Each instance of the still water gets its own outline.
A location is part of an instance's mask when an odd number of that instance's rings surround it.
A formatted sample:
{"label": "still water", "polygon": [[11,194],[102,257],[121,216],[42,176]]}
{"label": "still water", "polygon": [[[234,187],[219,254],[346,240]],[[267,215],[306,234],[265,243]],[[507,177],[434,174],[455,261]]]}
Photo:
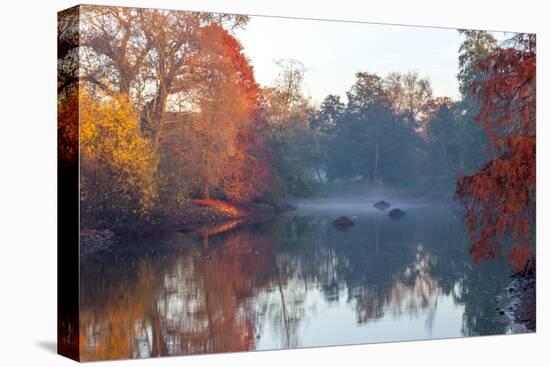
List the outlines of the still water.
{"label": "still water", "polygon": [[[496,312],[496,295],[507,285],[509,270],[499,261],[475,264],[468,255],[468,237],[461,219],[462,213],[444,205],[403,202],[398,203],[408,214],[397,222],[371,206],[373,201],[328,201],[301,202],[298,209],[266,222],[242,226],[220,233],[187,234],[175,232],[160,238],[150,238],[123,244],[115,250],[89,255],[81,259],[81,356],[83,360],[126,358],[335,345],[500,334],[508,331],[508,320]],[[350,216],[356,224],[346,232],[334,228],[332,222],[340,215]]]}

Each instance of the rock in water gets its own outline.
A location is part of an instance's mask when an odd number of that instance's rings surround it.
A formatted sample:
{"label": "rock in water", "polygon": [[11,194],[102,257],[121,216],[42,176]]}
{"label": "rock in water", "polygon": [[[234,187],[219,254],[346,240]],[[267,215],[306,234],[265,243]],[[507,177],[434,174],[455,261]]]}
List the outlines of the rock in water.
{"label": "rock in water", "polygon": [[391,205],[387,202],[383,200],[381,200],[374,204],[374,207],[382,211],[388,209]]}
{"label": "rock in water", "polygon": [[391,210],[390,210],[388,214],[392,219],[398,219],[402,218],[405,214],[405,212],[400,209],[396,208]]}
{"label": "rock in water", "polygon": [[335,220],[333,223],[336,228],[343,229],[347,229],[354,225],[354,222],[349,218],[345,216],[342,216]]}

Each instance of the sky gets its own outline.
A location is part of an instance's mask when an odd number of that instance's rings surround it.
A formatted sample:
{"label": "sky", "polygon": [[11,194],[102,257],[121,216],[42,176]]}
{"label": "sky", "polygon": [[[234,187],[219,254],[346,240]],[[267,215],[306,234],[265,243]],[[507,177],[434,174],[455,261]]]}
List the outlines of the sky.
{"label": "sky", "polygon": [[[419,72],[420,77],[429,77],[435,96],[446,96],[456,99],[460,98],[456,76],[458,69],[458,51],[462,38],[455,29],[403,26],[270,17],[252,16],[245,29],[236,31],[236,35],[243,47],[245,54],[249,57],[254,68],[257,81],[263,86],[270,85],[276,79],[279,70],[274,60],[289,58],[300,60],[306,68],[305,83],[306,93],[319,105],[328,94],[337,94],[343,97],[354,81],[354,74],[359,71],[373,72],[383,77],[391,71],[406,72],[410,70]],[[499,40],[504,34],[494,34]]]}

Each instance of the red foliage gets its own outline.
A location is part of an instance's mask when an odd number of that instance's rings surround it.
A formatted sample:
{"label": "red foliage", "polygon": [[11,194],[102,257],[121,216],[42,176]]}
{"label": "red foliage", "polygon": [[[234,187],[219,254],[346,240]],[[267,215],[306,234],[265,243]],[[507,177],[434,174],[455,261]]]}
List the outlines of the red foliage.
{"label": "red foliage", "polygon": [[214,44],[219,56],[229,61],[231,68],[237,75],[236,82],[236,86],[238,93],[248,100],[249,112],[249,118],[252,119],[259,104],[260,92],[260,88],[255,80],[253,68],[248,59],[242,52],[242,47],[237,39],[220,25],[215,22],[203,28],[202,33],[203,38],[208,41],[202,42],[211,46]]}
{"label": "red foliage", "polygon": [[273,186],[274,180],[271,170],[272,153],[264,143],[264,138],[267,125],[262,118],[261,105],[262,98],[260,88],[255,80],[253,69],[246,57],[242,52],[242,48],[237,39],[230,34],[219,24],[212,24],[204,28],[203,35],[209,40],[209,44],[216,43],[217,53],[230,62],[231,68],[236,74],[236,92],[246,100],[247,111],[246,112],[247,120],[240,125],[238,131],[236,152],[230,157],[231,161],[227,168],[227,173],[222,183],[224,195],[230,200],[241,203],[249,202],[260,197]]}
{"label": "red foliage", "polygon": [[472,238],[474,242],[470,251],[475,260],[481,260],[499,256],[505,247],[510,249],[506,252],[510,262],[517,271],[533,267],[534,250],[536,174],[536,127],[535,123],[536,97],[536,44],[535,35],[525,35],[521,34],[511,39],[509,47],[496,49],[490,56],[479,63],[478,68],[487,75],[486,79],[472,82],[472,91],[481,103],[480,110],[476,118],[485,128],[489,141],[488,152],[493,158],[483,165],[474,175],[460,177],[457,183],[457,195],[464,200],[466,208],[466,221]]}
{"label": "red foliage", "polygon": [[260,197],[267,191],[273,187],[275,181],[271,169],[272,154],[268,147],[265,145],[263,137],[263,129],[258,125],[252,125],[241,128],[239,132],[238,141],[238,150],[232,158],[231,171],[223,185],[226,195],[231,199],[238,202],[248,202]]}
{"label": "red foliage", "polygon": [[221,201],[212,199],[192,199],[191,201],[194,205],[202,207],[208,207],[213,208],[229,216],[234,217],[238,217],[242,215],[241,210],[235,206],[226,202]]}

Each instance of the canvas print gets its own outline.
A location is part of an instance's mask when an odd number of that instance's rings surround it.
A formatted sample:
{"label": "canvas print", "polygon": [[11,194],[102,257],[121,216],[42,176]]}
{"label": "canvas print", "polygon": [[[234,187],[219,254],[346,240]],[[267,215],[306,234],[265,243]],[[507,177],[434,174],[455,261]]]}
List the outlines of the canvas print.
{"label": "canvas print", "polygon": [[534,34],[226,14],[173,10],[81,5],[58,13],[58,258],[58,353],[85,361],[313,347],[535,332],[536,328],[536,252],[535,239],[536,183],[536,38]]}

